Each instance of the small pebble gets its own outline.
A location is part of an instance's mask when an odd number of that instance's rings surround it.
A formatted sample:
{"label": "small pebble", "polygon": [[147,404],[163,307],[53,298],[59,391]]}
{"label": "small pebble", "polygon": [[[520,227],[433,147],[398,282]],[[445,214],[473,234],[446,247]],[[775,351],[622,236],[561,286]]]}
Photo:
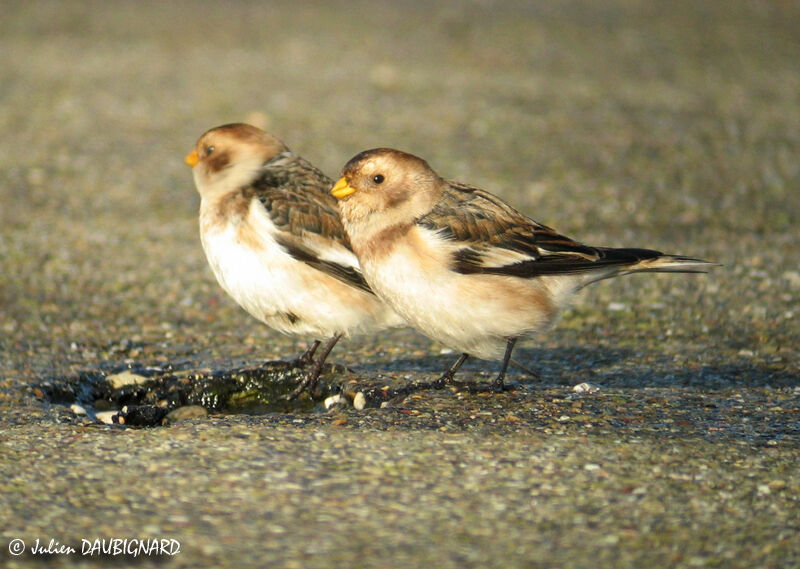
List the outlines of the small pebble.
{"label": "small pebble", "polygon": [[572,389],[575,393],[583,394],[584,393],[594,393],[599,391],[601,387],[588,383],[584,382],[574,386]]}
{"label": "small pebble", "polygon": [[116,374],[114,374],[106,377],[106,380],[115,390],[127,385],[138,385],[146,382],[148,378],[131,372],[127,370]]}
{"label": "small pebble", "polygon": [[363,410],[366,405],[366,398],[362,391],[355,394],[353,401],[353,407],[357,410]]}
{"label": "small pebble", "polygon": [[98,421],[107,424],[115,424],[114,417],[119,415],[119,411],[115,410],[111,411],[104,411],[96,413],[95,416]]}
{"label": "small pebble", "polygon": [[83,416],[87,415],[87,412],[84,407],[78,404],[72,404],[71,406],[70,404],[70,409],[74,414],[79,416]]}
{"label": "small pebble", "polygon": [[183,421],[190,419],[204,417],[208,416],[208,411],[203,407],[199,405],[188,405],[186,406],[178,407],[167,414],[167,418],[171,424],[172,423]]}
{"label": "small pebble", "polygon": [[327,397],[324,401],[324,405],[326,409],[330,409],[332,406],[341,404],[345,402],[345,399],[339,394]]}

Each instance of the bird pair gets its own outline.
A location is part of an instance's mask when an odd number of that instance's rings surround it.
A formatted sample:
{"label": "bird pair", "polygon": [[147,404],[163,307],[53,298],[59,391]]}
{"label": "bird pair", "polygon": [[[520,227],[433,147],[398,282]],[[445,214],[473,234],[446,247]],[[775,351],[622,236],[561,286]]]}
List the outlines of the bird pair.
{"label": "bird pair", "polygon": [[327,355],[342,336],[366,334],[405,323],[462,354],[433,385],[448,385],[469,355],[503,362],[491,389],[502,391],[506,372],[516,340],[549,325],[577,290],[597,280],[637,272],[705,272],[710,262],[646,249],[590,247],[575,241],[527,217],[488,191],[440,178],[423,159],[394,149],[381,148],[364,151],[347,162],[336,184],[310,163],[289,150],[280,140],[248,124],[228,124],[205,132],[187,157],[200,197],[200,237],[209,263],[221,287],[252,316],[282,333],[310,337],[315,340],[296,363],[312,366],[290,396],[314,390]]}

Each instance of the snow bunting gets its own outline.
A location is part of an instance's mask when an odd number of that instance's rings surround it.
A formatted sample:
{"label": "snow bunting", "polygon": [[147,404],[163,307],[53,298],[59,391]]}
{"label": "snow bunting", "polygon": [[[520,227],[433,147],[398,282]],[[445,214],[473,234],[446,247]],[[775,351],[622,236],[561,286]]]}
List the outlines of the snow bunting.
{"label": "snow bunting", "polygon": [[439,387],[452,382],[454,374],[469,355],[492,360],[502,359],[500,371],[491,387],[502,391],[506,370],[517,338],[534,333],[551,323],[576,291],[597,280],[637,272],[704,272],[711,263],[688,257],[669,255],[648,249],[591,247],[575,241],[527,217],[489,192],[439,177],[423,159],[400,151],[382,148],[363,151],[348,162],[331,192],[338,200],[343,223],[368,285],[414,328],[463,354],[434,384]]}
{"label": "snow bunting", "polygon": [[[211,129],[200,137],[194,150],[186,156],[185,162],[193,168],[193,177],[201,199],[199,218],[201,241],[209,263],[220,285],[245,310],[260,321],[285,334],[312,336],[315,341],[297,363],[314,365],[290,397],[294,397],[305,389],[313,391],[327,355],[341,336],[369,333],[388,326],[401,324],[402,320],[371,292],[363,277],[340,221],[335,200],[329,193],[332,181],[310,163],[293,153],[279,140],[255,127],[245,124],[230,124]],[[329,339],[315,361],[313,356],[322,339]]]}

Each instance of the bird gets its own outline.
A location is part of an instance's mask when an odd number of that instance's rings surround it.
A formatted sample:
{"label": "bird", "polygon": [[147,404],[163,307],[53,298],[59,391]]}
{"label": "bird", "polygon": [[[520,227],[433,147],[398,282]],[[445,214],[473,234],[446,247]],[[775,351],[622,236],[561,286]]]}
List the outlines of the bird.
{"label": "bird", "polygon": [[[233,123],[212,128],[202,135],[184,161],[191,167],[196,188],[200,196],[199,225],[201,242],[211,269],[222,288],[249,314],[268,326],[286,335],[309,336],[315,340],[294,364],[311,367],[287,398],[292,400],[305,391],[313,394],[326,357],[341,337],[369,333],[404,323],[367,285],[340,221],[335,199],[328,193],[333,181],[309,162],[293,152],[279,139],[254,126],[242,123]],[[315,360],[314,355],[324,339],[325,343]]]}
{"label": "bird", "polygon": [[458,358],[432,385],[438,388],[455,384],[454,375],[469,356],[501,362],[499,373],[488,388],[494,391],[503,391],[506,372],[516,341],[548,327],[579,289],[602,279],[638,272],[706,272],[714,263],[691,257],[665,254],[651,249],[594,247],[580,243],[528,217],[492,193],[466,184],[441,178],[421,157],[391,148],[375,148],[359,153],[347,162],[330,193],[338,199],[342,221],[365,278],[372,290],[418,331],[460,353]]}

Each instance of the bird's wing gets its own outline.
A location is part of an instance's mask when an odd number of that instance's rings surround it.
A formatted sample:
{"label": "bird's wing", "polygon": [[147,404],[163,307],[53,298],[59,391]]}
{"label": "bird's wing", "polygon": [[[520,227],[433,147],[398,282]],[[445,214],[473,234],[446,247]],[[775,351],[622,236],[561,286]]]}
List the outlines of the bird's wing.
{"label": "bird's wing", "polygon": [[456,244],[452,258],[452,270],[464,274],[478,273],[516,276],[526,278],[548,275],[587,273],[610,268],[614,266],[623,267],[661,256],[661,252],[644,249],[614,249],[589,247],[561,234],[523,215],[491,193],[459,183],[449,182],[440,200],[430,212],[416,221],[418,225],[437,232],[442,237]]}
{"label": "bird's wing", "polygon": [[252,186],[257,198],[266,211],[275,229],[274,239],[294,258],[357,288],[372,292],[363,277],[359,265],[340,220],[335,198],[328,193],[334,182],[307,161],[289,152],[284,152],[266,163]]}

